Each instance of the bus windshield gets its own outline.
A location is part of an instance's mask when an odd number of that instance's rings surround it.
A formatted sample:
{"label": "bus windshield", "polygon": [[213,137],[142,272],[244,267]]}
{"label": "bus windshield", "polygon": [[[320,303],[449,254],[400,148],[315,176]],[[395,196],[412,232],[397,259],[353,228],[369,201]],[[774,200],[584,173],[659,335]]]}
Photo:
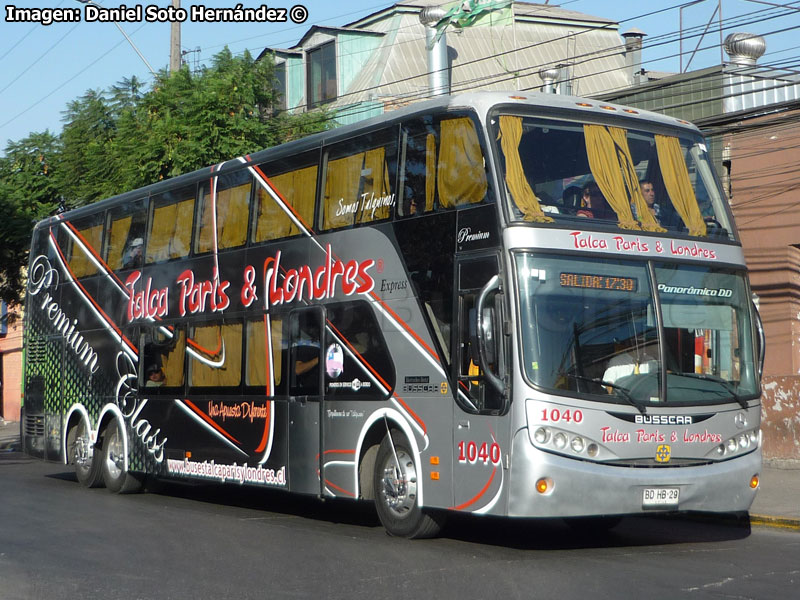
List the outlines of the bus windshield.
{"label": "bus windshield", "polygon": [[703,405],[756,398],[757,386],[752,337],[750,302],[743,272],[734,270],[682,264],[649,263],[615,260],[561,258],[521,252],[516,255],[524,372],[528,380],[538,387],[564,394],[633,405],[643,412],[651,405]]}
{"label": "bus windshield", "polygon": [[579,219],[589,219],[582,226],[678,233],[704,238],[733,238],[732,227],[719,185],[713,173],[702,137],[686,130],[676,130],[670,134],[655,133],[616,126],[562,121],[523,116],[501,115],[493,120],[508,197],[510,219],[518,221],[568,223],[574,227]]}

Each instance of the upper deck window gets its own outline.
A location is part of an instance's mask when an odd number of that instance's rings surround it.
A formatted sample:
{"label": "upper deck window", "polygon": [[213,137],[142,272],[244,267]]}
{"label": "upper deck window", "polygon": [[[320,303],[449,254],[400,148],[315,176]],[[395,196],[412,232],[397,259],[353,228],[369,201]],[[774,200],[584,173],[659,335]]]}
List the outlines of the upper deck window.
{"label": "upper deck window", "polygon": [[246,242],[249,211],[249,203],[252,180],[247,170],[243,170],[213,178],[201,186],[199,200],[198,234],[196,238],[195,253],[200,253],[242,246]]}
{"label": "upper deck window", "polygon": [[482,203],[491,199],[483,150],[475,122],[468,116],[448,116],[442,119],[429,116],[404,124],[404,157],[402,175],[402,200],[398,207],[398,215],[403,216],[413,216],[437,210],[442,210]]}
{"label": "upper deck window", "polygon": [[195,186],[188,186],[152,197],[146,257],[146,263],[150,263],[188,256],[191,242],[193,217],[196,191]]}
{"label": "upper deck window", "polygon": [[98,273],[96,257],[100,255],[103,236],[103,228],[102,213],[76,222],[69,228],[72,232],[68,239],[66,247],[66,258],[73,275],[78,278],[94,275]]}
{"label": "upper deck window", "polygon": [[626,230],[682,233],[697,237],[734,237],[720,188],[713,174],[702,139],[682,130],[674,135],[658,134],[606,125],[573,123],[506,115],[494,119],[512,219],[533,222],[569,222],[574,228],[577,219],[588,218],[594,223]]}

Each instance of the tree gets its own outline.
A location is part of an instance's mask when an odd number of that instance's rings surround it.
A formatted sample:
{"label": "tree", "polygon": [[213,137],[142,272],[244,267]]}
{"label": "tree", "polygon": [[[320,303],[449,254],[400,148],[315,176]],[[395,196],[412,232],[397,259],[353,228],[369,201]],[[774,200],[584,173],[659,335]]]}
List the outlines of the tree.
{"label": "tree", "polygon": [[4,156],[0,160],[0,241],[0,298],[11,304],[20,302],[23,285],[23,268],[26,263],[33,225],[38,220],[54,212],[59,204],[59,184],[56,170],[53,166],[60,156],[60,140],[48,131],[41,133],[33,133],[21,141],[8,143]]}
{"label": "tree", "polygon": [[330,127],[331,115],[324,111],[300,115],[276,114],[277,96],[274,85],[274,63],[270,60],[255,61],[249,53],[234,57],[227,48],[215,56],[210,66],[195,74],[185,67],[176,73],[160,72],[150,90],[143,91],[142,83],[134,77],[124,79],[107,92],[91,90],[68,104],[64,113],[64,130],[58,138],[49,132],[32,134],[19,142],[8,144],[5,157],[0,158],[0,273],[0,296],[10,301],[17,300],[22,290],[22,266],[26,263],[31,230],[35,221],[54,212],[62,197],[67,207],[80,206],[318,131]]}

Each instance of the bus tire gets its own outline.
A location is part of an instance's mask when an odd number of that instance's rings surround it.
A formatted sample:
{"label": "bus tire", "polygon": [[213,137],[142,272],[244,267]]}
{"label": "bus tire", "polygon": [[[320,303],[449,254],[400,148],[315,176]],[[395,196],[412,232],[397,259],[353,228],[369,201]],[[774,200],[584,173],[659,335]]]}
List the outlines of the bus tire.
{"label": "bus tire", "polygon": [[[418,502],[417,489],[419,482],[419,469],[409,445],[401,431],[392,430],[391,436],[385,436],[379,447],[375,462],[373,482],[373,491],[376,510],[380,520],[389,535],[407,538],[428,538],[437,535],[441,528],[441,517],[437,518],[421,509]],[[396,466],[395,453],[400,464]],[[394,441],[394,452],[391,445]]]}
{"label": "bus tire", "polygon": [[94,488],[102,486],[103,482],[98,449],[92,444],[89,430],[84,419],[80,419],[78,423],[69,430],[67,437],[67,461],[74,465],[77,481],[86,488]]}
{"label": "bus tire", "polygon": [[109,492],[120,494],[140,492],[142,485],[142,480],[127,471],[125,460],[123,431],[118,420],[114,419],[106,429],[103,441],[102,458],[102,477]]}

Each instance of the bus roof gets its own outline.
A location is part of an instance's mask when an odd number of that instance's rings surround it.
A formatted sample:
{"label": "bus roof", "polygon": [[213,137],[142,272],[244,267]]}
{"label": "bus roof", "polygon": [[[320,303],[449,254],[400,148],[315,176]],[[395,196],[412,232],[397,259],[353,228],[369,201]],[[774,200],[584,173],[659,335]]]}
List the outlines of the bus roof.
{"label": "bus roof", "polygon": [[[512,107],[516,105],[530,109],[541,109],[551,114],[569,110],[574,118],[584,114],[594,119],[601,117],[607,119],[611,116],[673,128],[682,128],[697,135],[700,130],[689,122],[658,113],[580,97],[536,92],[522,92],[510,90],[505,92],[497,91],[483,91],[441,96],[420,102],[365,120],[307,136],[303,138],[268,148],[246,155],[249,164],[256,164],[288,155],[292,155],[352,137],[362,131],[381,124],[391,124],[417,115],[462,108],[473,108],[484,118],[496,106]],[[72,218],[102,210],[109,206],[159,193],[174,186],[187,185],[209,177],[210,166],[136,189],[44,219],[37,224],[36,228],[48,225],[66,215]],[[242,163],[232,157],[213,173],[223,173],[230,169],[240,168]]]}

